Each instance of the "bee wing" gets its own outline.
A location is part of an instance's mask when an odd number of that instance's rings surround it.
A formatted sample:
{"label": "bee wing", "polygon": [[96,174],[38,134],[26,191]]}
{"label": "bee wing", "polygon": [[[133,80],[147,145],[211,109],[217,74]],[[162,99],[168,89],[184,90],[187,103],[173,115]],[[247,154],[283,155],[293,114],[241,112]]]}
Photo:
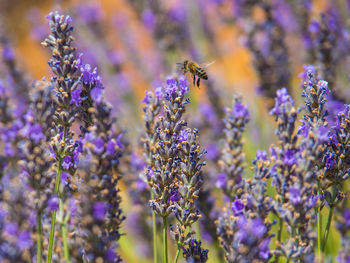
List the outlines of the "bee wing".
{"label": "bee wing", "polygon": [[176,66],[177,70],[183,70],[183,67],[184,63],[176,63]]}
{"label": "bee wing", "polygon": [[202,68],[206,68],[213,64],[214,63],[216,62],[214,61],[209,62],[201,63],[200,66]]}

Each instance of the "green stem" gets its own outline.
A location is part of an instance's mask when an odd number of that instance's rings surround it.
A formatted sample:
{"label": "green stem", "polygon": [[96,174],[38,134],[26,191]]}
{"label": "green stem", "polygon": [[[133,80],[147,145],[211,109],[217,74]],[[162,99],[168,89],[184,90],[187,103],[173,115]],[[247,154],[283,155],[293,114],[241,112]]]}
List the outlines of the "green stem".
{"label": "green stem", "polygon": [[177,263],[179,256],[181,247],[179,245],[176,252],[176,254],[175,258],[174,263]]}
{"label": "green stem", "polygon": [[[70,260],[68,244],[67,231],[67,222],[69,217],[68,217],[66,218],[65,218],[61,226],[61,230],[63,242],[63,244],[64,258],[66,263],[70,263],[71,262]],[[63,203],[61,199],[60,200],[60,209],[62,216],[63,214]]]}
{"label": "green stem", "polygon": [[[283,226],[283,222],[281,218],[279,220],[279,227],[277,239],[278,243],[282,242],[281,241],[282,232]],[[274,262],[277,263],[278,263],[279,257],[279,255],[276,255]]]}
{"label": "green stem", "polygon": [[326,245],[328,237],[330,231],[330,227],[332,219],[333,213],[333,206],[331,206],[330,209],[328,216],[326,228],[323,238],[322,248],[322,252],[324,252]]}
{"label": "green stem", "polygon": [[[55,231],[56,215],[56,211],[53,211],[51,221],[50,235],[49,240],[48,255],[47,259],[47,263],[51,263],[52,259],[53,247]],[[63,157],[64,159],[64,152],[63,154],[59,156],[56,178],[55,186],[55,190],[54,193],[57,194],[58,194],[59,190],[61,177],[62,169]],[[64,126],[63,139],[61,140],[65,141],[68,128]],[[59,195],[59,199],[61,200],[61,198]]]}
{"label": "green stem", "polygon": [[280,244],[281,241],[282,232],[283,226],[283,221],[280,217],[279,223],[279,227],[277,239]]}
{"label": "green stem", "polygon": [[200,227],[199,221],[198,221],[196,222],[195,223],[195,227],[196,235],[199,240],[202,240],[201,232]]}
{"label": "green stem", "polygon": [[51,263],[52,257],[53,244],[54,238],[55,225],[56,217],[56,211],[53,211],[51,221],[51,227],[50,232],[49,243],[48,254],[47,263]]}
{"label": "green stem", "polygon": [[[318,206],[317,211],[317,235],[318,253],[319,259],[321,259],[321,241],[322,237],[321,236],[321,206]],[[317,194],[320,195],[320,183],[318,179],[317,184]]]}
{"label": "green stem", "polygon": [[163,251],[164,259],[163,257],[164,263],[168,263],[168,259],[167,238],[167,218],[165,217],[163,217]]}
{"label": "green stem", "polygon": [[[40,207],[38,212],[37,219],[37,253],[36,257],[37,263],[41,263],[42,261],[42,212]],[[38,198],[40,201],[40,191],[38,188],[37,191]]]}
{"label": "green stem", "polygon": [[[152,220],[153,238],[153,251],[154,263],[158,263],[157,243],[157,238],[156,221],[156,216],[154,211],[152,209]],[[151,197],[152,201],[154,199],[154,195],[152,189],[151,191]]]}

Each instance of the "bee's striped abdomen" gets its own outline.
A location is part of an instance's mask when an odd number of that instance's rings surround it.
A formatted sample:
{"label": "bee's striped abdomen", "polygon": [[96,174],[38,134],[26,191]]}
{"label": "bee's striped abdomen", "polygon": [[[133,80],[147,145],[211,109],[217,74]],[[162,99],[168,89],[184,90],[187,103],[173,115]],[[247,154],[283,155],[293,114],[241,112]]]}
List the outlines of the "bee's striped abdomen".
{"label": "bee's striped abdomen", "polygon": [[196,68],[196,72],[198,77],[206,80],[208,79],[208,76],[206,72],[201,68]]}

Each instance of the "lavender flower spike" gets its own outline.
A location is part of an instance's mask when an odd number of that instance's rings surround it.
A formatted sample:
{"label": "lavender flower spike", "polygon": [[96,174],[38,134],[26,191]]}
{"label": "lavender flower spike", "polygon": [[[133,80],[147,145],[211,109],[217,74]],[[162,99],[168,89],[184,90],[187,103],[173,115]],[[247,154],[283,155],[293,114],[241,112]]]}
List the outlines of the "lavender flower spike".
{"label": "lavender flower spike", "polygon": [[238,189],[241,182],[244,170],[244,154],[242,151],[243,142],[242,141],[242,135],[246,125],[249,120],[249,113],[247,109],[247,105],[243,105],[241,97],[235,96],[232,109],[226,109],[226,116],[224,120],[225,129],[224,127],[225,141],[224,148],[222,151],[219,163],[221,169],[221,173],[217,183],[222,189],[222,190],[232,201],[237,194]]}
{"label": "lavender flower spike", "polygon": [[[42,45],[51,49],[52,56],[48,63],[55,76],[50,79],[52,83],[56,97],[54,103],[56,109],[53,118],[54,126],[51,131],[51,139],[50,144],[57,166],[57,170],[54,193],[57,194],[60,192],[60,183],[62,170],[66,170],[71,176],[75,173],[77,166],[80,149],[74,142],[71,127],[76,117],[77,109],[71,103],[71,98],[74,91],[78,89],[80,84],[80,75],[75,54],[75,49],[72,45],[73,38],[71,35],[73,28],[71,24],[72,21],[70,16],[61,15],[57,12],[51,12],[47,17],[50,27],[51,33],[44,41]],[[53,247],[55,229],[56,211],[52,211],[51,227],[48,254],[48,262],[51,262]],[[68,251],[65,251],[65,258],[69,259]],[[62,191],[60,195],[61,201],[64,197]],[[65,237],[63,243],[67,242]]]}

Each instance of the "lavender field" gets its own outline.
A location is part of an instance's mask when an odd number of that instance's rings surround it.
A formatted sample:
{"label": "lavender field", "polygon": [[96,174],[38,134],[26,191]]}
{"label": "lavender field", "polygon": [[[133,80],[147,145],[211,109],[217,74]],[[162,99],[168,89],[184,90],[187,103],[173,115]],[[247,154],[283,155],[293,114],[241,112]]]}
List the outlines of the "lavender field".
{"label": "lavender field", "polygon": [[105,263],[127,262],[156,263],[202,263],[206,262],[253,263],[265,262],[350,263],[350,1],[340,0],[91,0],[0,0],[0,263],[88,262]]}

